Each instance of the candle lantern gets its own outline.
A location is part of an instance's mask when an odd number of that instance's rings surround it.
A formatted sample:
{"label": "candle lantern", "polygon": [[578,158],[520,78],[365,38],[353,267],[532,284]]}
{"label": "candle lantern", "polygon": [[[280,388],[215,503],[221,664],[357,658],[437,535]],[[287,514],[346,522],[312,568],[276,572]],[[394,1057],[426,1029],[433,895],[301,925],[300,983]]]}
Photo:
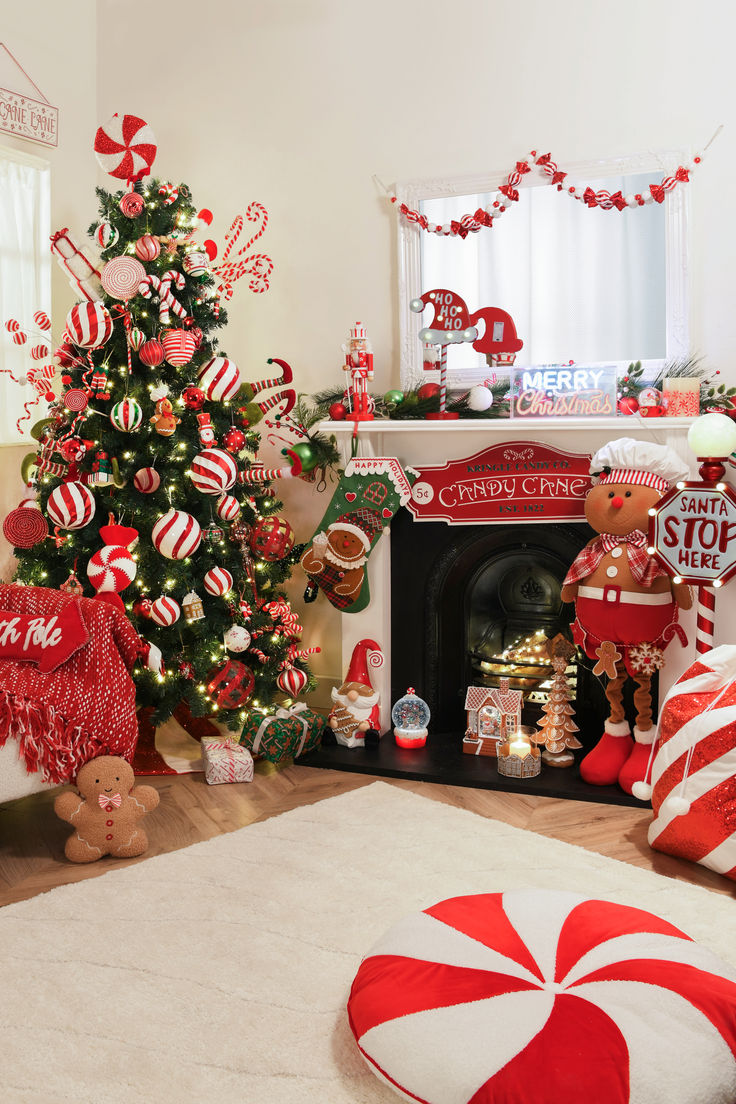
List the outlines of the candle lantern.
{"label": "candle lantern", "polygon": [[536,730],[529,726],[518,726],[515,732],[511,733],[509,739],[499,745],[497,759],[498,773],[504,777],[519,778],[529,778],[538,776],[541,771],[541,751],[532,741],[537,735]]}

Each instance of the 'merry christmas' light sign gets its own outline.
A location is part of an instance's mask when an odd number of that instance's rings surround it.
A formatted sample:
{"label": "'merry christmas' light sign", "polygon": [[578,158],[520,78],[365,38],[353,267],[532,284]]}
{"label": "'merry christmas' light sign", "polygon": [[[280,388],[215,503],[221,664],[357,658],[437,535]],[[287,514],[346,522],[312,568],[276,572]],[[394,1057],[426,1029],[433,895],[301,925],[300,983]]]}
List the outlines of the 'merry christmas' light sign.
{"label": "'merry christmas' light sign", "polygon": [[519,417],[537,416],[546,417],[573,416],[610,416],[616,413],[617,385],[616,370],[614,366],[579,366],[571,364],[562,366],[553,365],[513,369],[511,381],[511,392],[513,399],[512,414]]}

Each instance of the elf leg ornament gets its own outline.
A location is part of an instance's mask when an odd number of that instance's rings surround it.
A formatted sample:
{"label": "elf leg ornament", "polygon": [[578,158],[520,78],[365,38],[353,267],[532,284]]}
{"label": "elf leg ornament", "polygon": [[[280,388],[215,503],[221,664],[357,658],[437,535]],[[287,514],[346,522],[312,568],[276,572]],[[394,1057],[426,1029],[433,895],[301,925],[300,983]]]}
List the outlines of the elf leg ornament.
{"label": "elf leg ornament", "polygon": [[391,458],[354,457],[347,464],[344,475],[315,534],[300,561],[310,581],[305,592],[305,601],[315,600],[319,589],[323,591],[334,607],[345,612],[359,612],[369,604],[370,598],[366,569],[366,563],[381,535],[400,506],[408,501],[417,473],[402,468],[398,460]]}

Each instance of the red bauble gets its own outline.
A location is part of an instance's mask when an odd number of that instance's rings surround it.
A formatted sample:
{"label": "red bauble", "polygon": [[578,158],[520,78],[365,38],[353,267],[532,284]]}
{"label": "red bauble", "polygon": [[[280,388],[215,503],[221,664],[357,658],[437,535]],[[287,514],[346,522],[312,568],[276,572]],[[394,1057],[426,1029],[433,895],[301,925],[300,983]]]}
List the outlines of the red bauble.
{"label": "red bauble", "polygon": [[418,390],[417,394],[419,399],[424,401],[438,397],[440,394],[441,389],[439,384],[431,382],[429,382],[422,385]]}
{"label": "red bauble", "polygon": [[640,406],[639,411],[640,416],[645,417],[660,417],[664,415],[664,409],[660,406]]}
{"label": "red bauble", "polygon": [[255,678],[251,668],[238,661],[228,659],[224,664],[210,673],[210,680],[207,687],[208,692],[215,700],[218,707],[222,709],[235,709],[247,702],[253,692],[255,684]]}
{"label": "red bauble", "polygon": [[639,409],[639,404],[637,399],[632,396],[625,396],[618,400],[617,407],[619,413],[626,415],[631,415],[636,413]]}
{"label": "red bauble", "polygon": [[263,559],[269,562],[274,562],[284,557],[293,547],[295,536],[294,532],[287,520],[277,515],[258,519],[253,527],[249,539],[250,547]]}
{"label": "red bauble", "polygon": [[340,402],[334,402],[329,408],[329,415],[332,420],[340,421],[345,419],[348,411],[346,406]]}
{"label": "red bauble", "polygon": [[163,363],[164,357],[164,350],[162,344],[156,339],[150,339],[139,348],[138,353],[140,360],[149,367],[156,367]]}
{"label": "red bauble", "polygon": [[277,685],[282,692],[292,697],[297,697],[300,692],[305,688],[308,682],[308,677],[304,671],[299,668],[289,667],[279,674],[277,678]]}
{"label": "red bauble", "polygon": [[236,454],[242,450],[246,442],[246,436],[241,430],[233,426],[224,433],[222,442],[229,453]]}
{"label": "red bauble", "polygon": [[188,385],[183,391],[181,397],[186,408],[192,410],[199,410],[203,407],[205,400],[205,394],[203,390],[195,385]]}

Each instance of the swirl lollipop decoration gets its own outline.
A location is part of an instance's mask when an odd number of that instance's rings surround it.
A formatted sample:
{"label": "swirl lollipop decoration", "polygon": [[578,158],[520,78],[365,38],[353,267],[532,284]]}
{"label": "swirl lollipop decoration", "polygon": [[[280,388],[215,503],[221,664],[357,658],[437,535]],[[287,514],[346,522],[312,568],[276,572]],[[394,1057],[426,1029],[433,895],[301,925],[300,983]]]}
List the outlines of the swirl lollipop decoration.
{"label": "swirl lollipop decoration", "polygon": [[94,151],[100,165],[105,172],[114,177],[132,184],[149,174],[157,153],[157,146],[154,133],[146,121],[136,116],[115,113],[105,126],[98,128],[94,142]]}

